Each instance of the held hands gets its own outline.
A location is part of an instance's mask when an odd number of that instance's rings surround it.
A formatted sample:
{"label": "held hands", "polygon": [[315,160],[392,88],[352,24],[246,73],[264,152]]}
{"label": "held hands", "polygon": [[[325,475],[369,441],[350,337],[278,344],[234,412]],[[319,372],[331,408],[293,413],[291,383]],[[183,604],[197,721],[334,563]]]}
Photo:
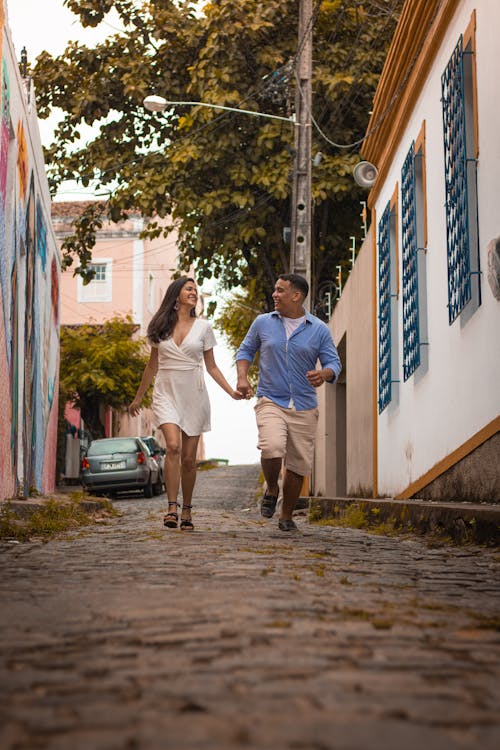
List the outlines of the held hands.
{"label": "held hands", "polygon": [[238,378],[237,389],[240,394],[241,394],[241,398],[248,400],[254,396],[254,392],[247,378]]}
{"label": "held hands", "polygon": [[242,392],[239,391],[241,390],[233,390],[228,394],[235,400],[241,400],[245,398],[245,397]]}

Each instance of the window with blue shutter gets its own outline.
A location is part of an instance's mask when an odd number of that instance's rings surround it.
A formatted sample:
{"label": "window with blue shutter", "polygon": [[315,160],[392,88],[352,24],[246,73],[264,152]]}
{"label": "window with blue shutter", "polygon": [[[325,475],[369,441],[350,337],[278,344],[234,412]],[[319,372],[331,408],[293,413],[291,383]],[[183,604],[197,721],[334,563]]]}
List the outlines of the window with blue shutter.
{"label": "window with blue shutter", "polygon": [[419,292],[418,274],[417,208],[415,162],[415,145],[413,141],[403,164],[401,189],[402,199],[402,267],[403,341],[403,376],[405,381],[409,378],[420,364]]}
{"label": "window with blue shutter", "polygon": [[476,306],[480,304],[479,257],[477,218],[476,160],[473,93],[474,78],[472,42],[464,52],[462,35],[441,77],[445,175],[448,284],[448,315],[450,325],[454,322],[474,296]]}
{"label": "window with blue shutter", "polygon": [[379,368],[378,391],[378,400],[379,414],[385,409],[391,400],[391,372],[392,368],[391,357],[391,258],[390,224],[391,216],[390,204],[388,203],[378,224],[378,314],[379,348],[378,364]]}

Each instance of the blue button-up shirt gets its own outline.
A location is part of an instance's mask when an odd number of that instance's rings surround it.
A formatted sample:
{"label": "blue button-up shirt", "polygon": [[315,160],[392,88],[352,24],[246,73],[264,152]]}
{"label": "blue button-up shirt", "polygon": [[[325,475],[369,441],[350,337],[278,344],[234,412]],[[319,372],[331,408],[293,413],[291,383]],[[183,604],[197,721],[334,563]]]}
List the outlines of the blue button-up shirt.
{"label": "blue button-up shirt", "polygon": [[306,372],[316,368],[318,358],[323,368],[330,368],[334,374],[334,382],[341,370],[341,363],[329,329],[326,324],[306,311],[306,319],[292,334],[287,341],[284,323],[278,311],[260,315],[255,319],[237,353],[236,360],[246,360],[252,363],[256,353],[260,349],[259,377],[257,396],[264,396],[283,407],[288,407],[292,398],[296,410],[305,410],[317,407],[317,398],[316,389],[307,381]]}

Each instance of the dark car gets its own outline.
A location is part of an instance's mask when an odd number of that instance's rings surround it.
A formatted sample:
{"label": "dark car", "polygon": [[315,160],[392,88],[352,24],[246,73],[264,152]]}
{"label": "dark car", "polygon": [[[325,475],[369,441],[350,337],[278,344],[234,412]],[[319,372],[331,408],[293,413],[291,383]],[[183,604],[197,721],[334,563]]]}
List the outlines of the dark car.
{"label": "dark car", "polygon": [[163,485],[165,484],[164,473],[164,469],[166,450],[158,441],[154,436],[142,436],[141,439],[149,448],[152,455],[156,461],[159,467],[160,471],[160,478]]}
{"label": "dark car", "polygon": [[92,442],[82,460],[81,479],[84,489],[89,491],[115,494],[119,492],[138,490],[142,490],[145,497],[150,498],[155,494],[161,494],[162,486],[158,464],[151,455],[149,447],[138,437],[119,437],[99,439]]}

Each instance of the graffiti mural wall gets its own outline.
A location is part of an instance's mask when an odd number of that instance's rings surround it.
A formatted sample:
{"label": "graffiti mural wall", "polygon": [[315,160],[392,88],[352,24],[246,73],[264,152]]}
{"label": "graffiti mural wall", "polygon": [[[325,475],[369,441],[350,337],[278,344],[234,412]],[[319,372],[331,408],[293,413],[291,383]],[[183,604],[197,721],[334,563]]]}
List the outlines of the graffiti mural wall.
{"label": "graffiti mural wall", "polygon": [[0,51],[1,73],[0,128],[0,499],[20,495],[26,496],[34,489],[45,494],[54,488],[57,433],[57,405],[59,356],[59,289],[60,261],[50,217],[50,201],[36,116],[33,85],[29,79],[21,79],[5,19],[4,0],[0,0]]}

